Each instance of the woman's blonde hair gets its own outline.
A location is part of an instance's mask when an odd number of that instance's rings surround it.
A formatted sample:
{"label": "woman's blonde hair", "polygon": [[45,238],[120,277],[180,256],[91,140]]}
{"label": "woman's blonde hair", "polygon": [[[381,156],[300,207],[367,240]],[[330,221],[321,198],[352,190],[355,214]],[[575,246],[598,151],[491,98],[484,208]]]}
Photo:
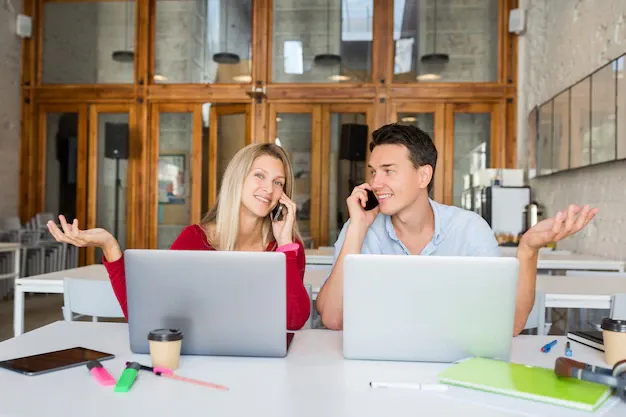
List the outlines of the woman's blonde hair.
{"label": "woman's blonde hair", "polygon": [[[262,144],[251,144],[238,151],[228,165],[225,171],[216,203],[202,220],[201,225],[205,229],[208,241],[215,250],[230,251],[235,250],[239,228],[241,198],[244,182],[255,160],[260,156],[267,155],[274,157],[282,162],[285,173],[284,193],[291,199],[294,193],[294,176],[292,166],[287,153],[280,147],[274,144],[266,143]],[[265,249],[274,239],[269,215],[263,220],[262,233],[263,244]],[[301,239],[296,222],[294,226],[294,239]],[[213,233],[209,233],[210,226],[214,226]]]}

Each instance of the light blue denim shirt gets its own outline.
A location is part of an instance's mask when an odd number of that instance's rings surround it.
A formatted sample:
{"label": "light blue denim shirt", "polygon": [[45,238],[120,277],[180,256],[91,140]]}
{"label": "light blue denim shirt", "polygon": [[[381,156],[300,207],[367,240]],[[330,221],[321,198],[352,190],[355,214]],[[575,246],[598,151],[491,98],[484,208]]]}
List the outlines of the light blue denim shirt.
{"label": "light blue denim shirt", "polygon": [[[473,256],[496,257],[500,256],[500,251],[494,233],[486,221],[476,213],[458,207],[445,205],[429,200],[434,213],[434,221],[435,225],[432,239],[422,250],[421,255],[428,256]],[[368,230],[361,250],[361,254],[387,254],[410,255],[409,251],[397,236],[390,217],[381,213],[376,218]],[[343,245],[349,220],[344,225],[335,244],[333,267]]]}

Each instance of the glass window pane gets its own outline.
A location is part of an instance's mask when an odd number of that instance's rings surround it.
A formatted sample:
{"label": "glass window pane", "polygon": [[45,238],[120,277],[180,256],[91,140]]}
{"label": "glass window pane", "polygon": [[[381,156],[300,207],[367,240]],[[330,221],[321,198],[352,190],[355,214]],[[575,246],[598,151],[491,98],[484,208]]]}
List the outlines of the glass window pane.
{"label": "glass window pane", "polygon": [[272,82],[302,83],[363,82],[371,81],[371,58],[373,11],[373,0],[273,0]]}
{"label": "glass window pane", "polygon": [[394,68],[394,82],[413,82],[417,80],[432,82],[485,82],[497,80],[498,55],[498,0],[457,1],[425,0],[396,0],[394,4],[394,27],[393,35],[395,51]]}
{"label": "glass window pane", "polygon": [[555,171],[565,170],[569,168],[569,151],[570,131],[569,98],[570,90],[568,89],[557,96],[554,100],[553,131],[554,135],[553,156],[554,160],[553,165]]}
{"label": "glass window pane", "polygon": [[591,76],[592,89],[591,140],[591,164],[609,161],[615,159],[616,137],[616,103],[615,99],[616,94],[615,73],[613,69],[613,65],[609,64],[596,72]]}
{"label": "glass window pane", "polygon": [[[128,129],[129,117],[127,113],[98,114],[98,133],[97,140],[98,146],[96,204],[96,226],[106,229],[116,237],[122,249],[126,248],[127,190],[128,159],[109,158],[105,156],[105,142],[114,136],[124,135],[128,138]],[[101,263],[103,254],[101,250],[97,247],[95,258],[96,263]],[[117,207],[115,206],[117,198]]]}
{"label": "glass window pane", "polygon": [[304,241],[304,246],[309,247],[311,243],[310,222],[311,176],[312,114],[279,113],[276,120],[277,126],[277,136],[274,141],[284,148],[292,161],[295,179],[295,195],[291,197],[297,206],[297,210],[296,217],[299,229]]}
{"label": "glass window pane", "polygon": [[453,197],[453,205],[463,207],[463,201],[464,177],[472,174],[482,169],[489,168],[490,160],[490,153],[491,113],[461,113],[459,112],[454,114],[454,162]]}
{"label": "glass window pane", "polygon": [[159,120],[159,146],[158,177],[158,226],[157,249],[168,249],[184,227],[188,226],[191,221],[191,157],[193,137],[193,115],[189,113],[161,113]]}
{"label": "glass window pane", "polygon": [[576,168],[589,165],[590,161],[590,89],[591,85],[590,78],[588,77],[571,88],[571,139],[570,168]]}
{"label": "glass window pane", "polygon": [[246,113],[223,114],[219,114],[219,108],[218,106],[217,119],[217,191],[218,194],[221,185],[222,179],[228,164],[237,152],[246,146],[246,139],[247,135],[246,128]]}
{"label": "glass window pane", "polygon": [[[49,213],[62,214],[71,222],[76,217],[77,167],[78,113],[48,113],[46,119],[46,144],[45,203],[44,210]],[[79,219],[83,227],[86,219]]]}
{"label": "glass window pane", "polygon": [[154,83],[251,83],[252,0],[157,0],[156,5],[155,70]]}
{"label": "glass window pane", "polygon": [[330,190],[328,220],[328,238],[331,245],[336,241],[343,225],[349,217],[346,200],[351,193],[353,188],[365,181],[365,158],[367,143],[369,135],[366,117],[366,113],[330,113],[330,149],[331,154],[329,160],[329,186]]}
{"label": "glass window pane", "polygon": [[60,84],[132,83],[134,74],[135,1],[131,0],[124,1],[81,2],[44,2],[43,19],[43,39],[42,82]]}
{"label": "glass window pane", "polygon": [[545,175],[553,172],[553,139],[554,135],[553,124],[553,100],[540,106],[539,126],[538,161],[538,175]]}
{"label": "glass window pane", "polygon": [[616,62],[617,90],[617,142],[618,140],[617,149],[617,158],[620,159],[626,158],[626,83],[625,68],[626,60],[624,56],[621,56]]}

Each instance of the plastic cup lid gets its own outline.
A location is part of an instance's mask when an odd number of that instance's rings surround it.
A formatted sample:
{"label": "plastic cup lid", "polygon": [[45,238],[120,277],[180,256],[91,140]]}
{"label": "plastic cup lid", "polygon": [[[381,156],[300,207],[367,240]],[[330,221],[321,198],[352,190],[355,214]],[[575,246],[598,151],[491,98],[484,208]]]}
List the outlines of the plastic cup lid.
{"label": "plastic cup lid", "polygon": [[607,317],[602,320],[601,328],[604,330],[616,332],[626,333],[626,320],[620,320],[612,319]]}
{"label": "plastic cup lid", "polygon": [[148,336],[148,340],[153,341],[158,341],[162,342],[169,341],[177,341],[183,339],[183,334],[181,330],[175,329],[156,329],[149,332]]}

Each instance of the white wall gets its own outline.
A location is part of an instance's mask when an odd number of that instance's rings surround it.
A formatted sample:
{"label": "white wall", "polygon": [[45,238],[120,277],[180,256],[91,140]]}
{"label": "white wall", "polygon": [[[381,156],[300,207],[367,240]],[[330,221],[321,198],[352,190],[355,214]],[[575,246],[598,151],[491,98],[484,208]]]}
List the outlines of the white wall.
{"label": "white wall", "polygon": [[[533,106],[541,104],[555,95],[626,51],[626,0],[520,0],[520,7],[527,10],[527,31],[519,40],[519,69],[518,88],[519,96],[518,125],[519,161],[520,167],[526,167],[527,125],[528,115]],[[623,224],[626,211],[626,187],[622,184],[626,174],[626,161],[619,161],[533,179],[531,183],[537,200],[546,206],[548,215],[552,216],[559,210],[566,208],[569,203],[590,204],[600,209],[598,216],[583,232],[560,243],[558,247],[583,253],[622,259],[626,257],[626,235]]]}
{"label": "white wall", "polygon": [[[2,187],[0,187],[0,217],[11,216],[16,216],[18,212],[19,155],[20,125],[20,83],[21,41],[15,33],[15,21],[17,13],[22,10],[22,0],[14,0],[6,3],[4,1],[0,3],[0,95],[2,99],[0,103],[0,177],[2,181]],[[12,9],[7,5],[13,5]]]}

